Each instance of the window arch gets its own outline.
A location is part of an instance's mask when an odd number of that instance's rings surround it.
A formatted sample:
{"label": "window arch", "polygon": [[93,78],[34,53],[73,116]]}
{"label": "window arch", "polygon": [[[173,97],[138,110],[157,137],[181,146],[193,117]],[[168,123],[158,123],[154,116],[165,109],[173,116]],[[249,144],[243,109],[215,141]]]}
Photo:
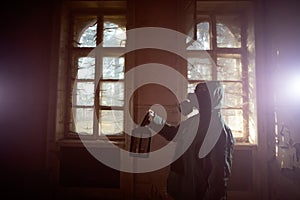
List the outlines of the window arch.
{"label": "window arch", "polygon": [[80,37],[78,47],[96,47],[97,28],[97,23],[93,23],[93,24],[87,27],[80,35]]}
{"label": "window arch", "polygon": [[107,17],[106,20],[108,20],[104,22],[104,29],[103,46],[106,47],[125,47],[126,41],[126,30],[125,26],[122,26],[122,24],[115,23],[116,19],[110,18]]}
{"label": "window arch", "polygon": [[241,48],[241,24],[238,16],[217,16],[216,19],[216,28],[217,36],[216,34],[217,40],[217,46],[221,48]]}

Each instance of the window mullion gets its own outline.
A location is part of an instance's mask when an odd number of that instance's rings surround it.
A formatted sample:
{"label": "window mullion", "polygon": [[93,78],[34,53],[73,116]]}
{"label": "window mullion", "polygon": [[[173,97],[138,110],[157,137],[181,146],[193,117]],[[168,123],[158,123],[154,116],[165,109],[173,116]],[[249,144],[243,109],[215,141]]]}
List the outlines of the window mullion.
{"label": "window mullion", "polygon": [[247,41],[247,21],[243,14],[241,17],[241,43],[242,53],[241,58],[242,70],[242,74],[243,90],[245,95],[243,95],[243,109],[244,127],[244,136],[247,143],[249,139],[249,88],[248,69],[248,60]]}
{"label": "window mullion", "polygon": [[96,41],[97,45],[101,44],[103,40],[103,15],[99,15],[101,16],[98,16],[97,23],[98,24],[97,29],[97,36]]}
{"label": "window mullion", "polygon": [[[94,115],[93,130],[93,134],[95,138],[98,138],[99,136],[99,123],[101,119],[100,118],[99,112],[100,110],[100,83],[102,72],[102,58],[101,51],[97,51],[96,49],[96,53],[95,57],[96,61],[95,72],[95,89],[94,108]],[[97,46],[101,44],[103,39],[103,17],[101,14],[98,18],[97,23],[97,35],[96,42]]]}
{"label": "window mullion", "polygon": [[65,100],[65,102],[67,106],[67,111],[65,117],[64,117],[66,121],[67,126],[65,126],[64,137],[68,137],[69,133],[69,131],[74,126],[74,120],[72,117],[72,111],[73,113],[72,106],[72,102],[75,95],[72,95],[72,90],[74,85],[72,85],[72,80],[73,80],[77,81],[72,77],[72,73],[75,61],[74,60],[74,56],[71,52],[72,47],[73,43],[72,44],[73,40],[74,34],[73,36],[74,31],[73,27],[74,27],[73,15],[69,14],[68,18],[72,20],[69,21],[68,33],[67,33],[69,37],[68,39],[67,46],[67,52],[69,52],[66,58],[67,60],[67,84],[68,86],[66,90],[67,97]]}
{"label": "window mullion", "polygon": [[[214,60],[215,66],[217,65],[217,38],[216,21],[216,17],[215,15],[211,15],[210,17],[211,21],[210,20],[211,26],[210,25],[211,38],[211,42],[212,50],[211,55],[213,62]],[[212,67],[212,80],[217,80],[217,67],[216,67]]]}

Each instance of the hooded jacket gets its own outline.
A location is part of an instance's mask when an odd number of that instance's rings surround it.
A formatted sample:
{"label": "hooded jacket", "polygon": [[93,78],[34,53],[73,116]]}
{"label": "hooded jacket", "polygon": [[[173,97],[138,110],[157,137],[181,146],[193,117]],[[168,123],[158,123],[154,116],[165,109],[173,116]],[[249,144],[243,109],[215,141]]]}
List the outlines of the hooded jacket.
{"label": "hooded jacket", "polygon": [[[165,122],[162,118],[156,115],[153,121],[149,126],[153,129],[160,129],[159,134],[169,141],[174,141],[177,143],[174,155],[179,157],[170,165],[170,172],[168,177],[167,188],[168,193],[175,199],[206,199],[213,200],[226,199],[226,191],[227,185],[231,172],[234,140],[230,129],[223,120],[220,110],[222,106],[223,94],[224,94],[222,86],[218,81],[208,81],[197,85],[193,94],[189,94],[189,106],[195,107],[199,109],[199,113],[182,122],[177,126],[171,126]],[[179,156],[179,152],[185,152]]]}

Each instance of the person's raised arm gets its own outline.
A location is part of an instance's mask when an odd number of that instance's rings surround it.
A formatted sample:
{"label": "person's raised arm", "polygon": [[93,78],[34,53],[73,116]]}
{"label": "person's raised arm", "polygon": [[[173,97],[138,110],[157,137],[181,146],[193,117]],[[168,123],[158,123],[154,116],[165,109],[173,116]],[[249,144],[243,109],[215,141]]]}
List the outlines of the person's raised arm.
{"label": "person's raised arm", "polygon": [[166,140],[171,141],[175,136],[178,130],[178,126],[173,126],[165,122],[167,121],[165,120],[154,112],[154,111],[150,109],[148,112],[148,117],[149,122],[148,127],[149,127],[160,135],[164,137]]}

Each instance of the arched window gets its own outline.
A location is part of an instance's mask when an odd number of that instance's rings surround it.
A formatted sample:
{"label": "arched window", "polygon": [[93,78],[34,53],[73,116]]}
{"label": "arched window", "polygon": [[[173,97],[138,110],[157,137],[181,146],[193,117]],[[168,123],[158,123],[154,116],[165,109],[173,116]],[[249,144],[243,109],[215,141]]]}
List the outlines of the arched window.
{"label": "arched window", "polygon": [[[71,88],[72,97],[70,101],[71,113],[69,117],[70,123],[68,136],[85,135],[88,137],[98,138],[102,135],[118,135],[123,134],[124,120],[123,112],[124,100],[124,82],[125,58],[117,55],[114,51],[121,52],[126,43],[126,37],[125,16],[118,16],[110,15],[108,16],[81,16],[75,17],[73,29],[74,35],[72,58],[72,70],[69,87]],[[98,44],[107,49],[100,54],[93,55],[89,54],[93,48]],[[111,50],[115,53],[110,53]],[[110,49],[108,47],[114,47]]]}
{"label": "arched window", "polygon": [[[243,15],[239,14],[224,15],[212,14],[208,15],[197,15],[197,23],[194,25],[196,41],[188,45],[188,56],[187,77],[189,81],[188,91],[193,92],[195,85],[199,82],[209,80],[220,80],[225,89],[225,94],[222,112],[225,120],[230,126],[237,141],[244,142],[256,142],[256,123],[255,76],[254,53],[253,48],[248,50],[248,46],[253,46],[253,42],[254,38],[250,38],[246,33],[251,33],[251,27],[244,20],[243,27],[242,24]],[[200,52],[205,50],[210,57],[200,57],[194,52]],[[247,46],[247,42],[252,44]]]}

